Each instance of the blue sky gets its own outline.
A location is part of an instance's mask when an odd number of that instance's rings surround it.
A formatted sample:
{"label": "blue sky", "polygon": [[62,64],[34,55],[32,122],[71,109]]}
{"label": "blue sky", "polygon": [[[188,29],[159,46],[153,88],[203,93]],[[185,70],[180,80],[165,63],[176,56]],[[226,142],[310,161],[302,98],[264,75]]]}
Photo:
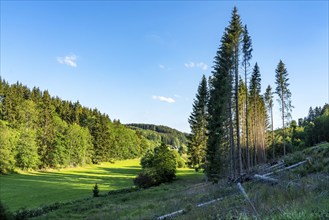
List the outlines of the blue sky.
{"label": "blue sky", "polygon": [[[253,54],[252,65],[258,61],[262,77],[262,93],[269,83],[275,89],[275,69],[281,58],[286,65],[290,79],[290,89],[292,93],[292,103],[295,107],[292,112],[293,120],[306,116],[310,106],[322,106],[329,100],[328,57],[328,1],[192,1],[156,1],[129,1],[125,2],[99,1],[1,1],[1,77],[12,83],[19,81],[31,88],[37,85],[41,90],[48,89],[52,95],[56,95],[66,100],[79,101],[84,106],[96,108],[109,115],[111,119],[120,119],[122,123],[149,123],[166,125],[184,131],[190,131],[187,119],[190,115],[197,88],[203,74],[210,77],[212,63],[224,29],[228,24],[233,6],[237,6],[243,23],[247,24],[253,43]],[[279,102],[275,102],[275,128],[280,126]]]}

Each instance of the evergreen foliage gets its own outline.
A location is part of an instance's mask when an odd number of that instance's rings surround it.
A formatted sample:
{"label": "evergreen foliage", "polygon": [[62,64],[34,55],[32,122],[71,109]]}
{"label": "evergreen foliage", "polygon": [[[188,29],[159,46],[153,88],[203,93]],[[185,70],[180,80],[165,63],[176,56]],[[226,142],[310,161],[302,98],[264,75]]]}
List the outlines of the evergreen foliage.
{"label": "evergreen foliage", "polygon": [[270,85],[269,84],[264,95],[264,99],[266,104],[266,106],[270,114],[271,122],[271,136],[272,154],[272,158],[275,158],[274,138],[273,115],[273,94],[272,89]]}
{"label": "evergreen foliage", "polygon": [[92,192],[93,190],[93,197],[99,197],[99,190],[98,185],[96,182],[95,187],[94,185]]}
{"label": "evergreen foliage", "polygon": [[232,82],[232,78],[229,72],[232,66],[230,45],[227,32],[225,32],[221,40],[221,44],[214,58],[214,64],[212,72],[213,76],[210,81],[209,92],[210,95],[208,107],[209,118],[208,125],[208,140],[206,154],[206,162],[205,171],[208,177],[212,178],[216,178],[216,175],[223,172],[228,169],[227,165],[229,164],[228,157],[228,153],[230,144],[230,140],[228,128],[230,111],[229,104],[231,98]]}
{"label": "evergreen foliage", "polygon": [[286,126],[285,122],[289,121],[291,115],[290,113],[293,106],[292,107],[291,100],[291,93],[288,87],[289,86],[288,79],[289,81],[288,74],[288,73],[284,63],[280,60],[278,65],[275,71],[276,75],[275,76],[276,80],[275,82],[277,86],[276,89],[276,94],[278,95],[279,99],[278,99],[280,107],[281,113],[282,122],[283,130],[283,151],[284,155],[286,154],[285,135],[285,126]]}
{"label": "evergreen foliage", "polygon": [[[248,88],[248,81],[247,77],[250,65],[250,61],[252,57],[252,52],[253,50],[252,45],[252,41],[247,28],[247,25],[244,26],[243,37],[243,42],[242,40],[243,45],[242,49],[243,57],[242,63],[244,71],[245,79],[244,83],[246,88],[247,86]],[[244,119],[245,117],[245,127],[244,131],[245,131],[243,136],[245,137],[245,148],[247,160],[246,165],[247,171],[249,171],[250,167],[250,163],[249,142],[249,131],[248,133],[249,128],[248,117],[249,119],[248,102],[248,91],[246,91],[245,94],[245,104],[244,108],[245,110],[245,114]]]}
{"label": "evergreen foliage", "polygon": [[[261,89],[260,84],[261,81],[259,67],[256,62],[249,85],[248,86],[247,77],[252,56],[252,42],[246,25],[243,26],[236,7],[234,7],[229,25],[225,30],[220,42],[220,46],[214,58],[214,62],[212,74],[209,84],[208,123],[208,138],[206,154],[206,162],[205,171],[208,177],[215,179],[223,175],[228,175],[232,180],[240,176],[251,167],[267,160],[266,150],[267,146],[266,135],[268,125],[267,118],[267,113],[264,98],[260,93]],[[244,82],[239,76],[240,60],[244,71]]]}
{"label": "evergreen foliage", "polygon": [[[242,155],[240,143],[240,135],[239,102],[238,94],[239,82],[239,63],[240,65],[239,59],[240,53],[243,28],[239,14],[237,13],[237,9],[238,8],[234,7],[229,27],[228,28],[228,32],[231,44],[233,56],[232,57],[233,65],[231,70],[234,75],[234,81],[235,83],[234,88],[235,110],[235,128],[236,134],[235,134],[237,150],[237,166],[236,168],[239,176],[242,174]],[[235,161],[235,155],[232,150],[231,157]],[[233,173],[231,173],[232,177],[235,175],[235,168]]]}
{"label": "evergreen foliage", "polygon": [[209,96],[206,77],[203,75],[202,79],[200,83],[196,97],[193,104],[192,112],[190,116],[188,121],[190,125],[191,130],[191,134],[189,136],[188,140],[188,144],[189,166],[194,168],[197,170],[202,167],[205,162],[205,158],[207,141],[207,128],[208,112],[207,108],[208,104]]}

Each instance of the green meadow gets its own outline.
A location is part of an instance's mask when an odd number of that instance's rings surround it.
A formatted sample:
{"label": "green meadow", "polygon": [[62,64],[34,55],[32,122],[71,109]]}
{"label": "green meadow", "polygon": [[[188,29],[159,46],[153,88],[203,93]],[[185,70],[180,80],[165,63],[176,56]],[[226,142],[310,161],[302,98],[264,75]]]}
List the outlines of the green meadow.
{"label": "green meadow", "polygon": [[56,170],[32,172],[21,172],[14,174],[0,176],[0,200],[6,204],[10,210],[14,211],[21,208],[35,208],[41,205],[46,205],[58,202],[64,202],[92,196],[92,189],[96,182],[99,185],[100,193],[104,193],[113,190],[133,186],[133,179],[141,169],[139,163],[139,159],[119,161],[113,163],[103,163],[99,165],[91,165],[84,167],[72,168],[68,168],[60,170]]}

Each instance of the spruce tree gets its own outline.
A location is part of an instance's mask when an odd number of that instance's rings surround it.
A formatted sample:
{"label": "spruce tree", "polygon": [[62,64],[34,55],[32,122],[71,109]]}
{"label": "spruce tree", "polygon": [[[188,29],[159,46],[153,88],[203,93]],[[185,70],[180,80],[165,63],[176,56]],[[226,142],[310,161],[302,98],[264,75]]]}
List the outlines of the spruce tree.
{"label": "spruce tree", "polygon": [[207,125],[208,113],[207,108],[209,96],[206,77],[203,75],[202,79],[198,88],[198,91],[196,95],[196,99],[194,100],[192,113],[188,120],[190,125],[191,131],[189,138],[188,144],[188,148],[189,160],[190,166],[198,170],[205,161],[205,156],[207,140]]}
{"label": "spruce tree", "polygon": [[[243,57],[242,65],[244,70],[245,80],[244,82],[246,87],[248,87],[247,74],[248,76],[248,69],[250,66],[250,61],[252,57],[252,50],[253,52],[252,45],[252,41],[247,28],[246,24],[243,31],[243,42],[242,40],[243,45],[242,49]],[[245,107],[245,119],[246,117],[245,124],[246,128],[245,132],[246,140],[246,153],[247,161],[246,166],[247,164],[247,170],[249,171],[250,166],[249,147],[249,133],[248,114],[248,92],[246,92]]]}
{"label": "spruce tree", "polygon": [[289,86],[288,79],[289,81],[288,74],[288,73],[284,63],[280,60],[276,70],[275,69],[276,74],[275,79],[276,77],[276,85],[277,85],[276,89],[276,93],[279,97],[279,100],[282,121],[283,131],[283,152],[285,156],[286,154],[285,131],[285,123],[286,123],[285,119],[289,120],[290,116],[291,117],[290,113],[292,109],[291,98],[291,93],[288,87]]}
{"label": "spruce tree", "polygon": [[252,164],[255,165],[257,164],[257,159],[256,161],[257,155],[257,137],[258,139],[257,130],[257,118],[258,120],[257,110],[260,98],[261,84],[261,79],[259,67],[257,63],[257,61],[253,69],[249,87],[250,98],[251,106],[251,132],[251,136],[253,147],[253,154],[251,153],[250,155]]}
{"label": "spruce tree", "polygon": [[236,134],[238,162],[238,175],[241,175],[242,171],[242,156],[240,142],[240,136],[239,115],[239,107],[238,109],[239,103],[238,93],[239,81],[239,63],[240,49],[242,33],[243,30],[241,22],[240,17],[238,14],[237,9],[235,6],[232,13],[231,21],[230,24],[228,28],[228,32],[231,43],[231,47],[233,55],[232,58],[233,61],[232,72],[234,75],[235,87],[234,85],[235,102],[235,106]]}
{"label": "spruce tree", "polygon": [[271,125],[272,141],[271,139],[272,145],[272,154],[273,159],[275,158],[275,154],[274,141],[274,136],[273,119],[273,94],[272,89],[270,85],[269,84],[264,95],[265,103],[266,101],[267,108],[270,114],[271,120]]}
{"label": "spruce tree", "polygon": [[206,157],[206,163],[205,172],[209,178],[215,178],[217,175],[222,174],[229,168],[231,169],[231,178],[233,173],[233,157],[229,162],[230,149],[232,149],[232,143],[229,128],[230,114],[231,108],[229,108],[231,100],[232,82],[231,76],[229,72],[232,65],[230,42],[227,31],[225,31],[221,39],[221,45],[214,58],[214,64],[212,72],[213,76],[210,81],[209,92],[210,95],[208,107],[209,116],[208,127],[208,139]]}

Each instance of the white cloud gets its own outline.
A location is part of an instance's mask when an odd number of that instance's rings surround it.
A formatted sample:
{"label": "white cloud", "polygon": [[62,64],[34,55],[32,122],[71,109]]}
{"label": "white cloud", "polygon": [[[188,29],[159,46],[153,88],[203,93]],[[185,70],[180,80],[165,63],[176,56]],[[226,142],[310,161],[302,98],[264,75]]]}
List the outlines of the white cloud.
{"label": "white cloud", "polygon": [[185,67],[189,68],[193,68],[195,66],[194,62],[189,61],[191,62],[183,64],[185,65]]}
{"label": "white cloud", "polygon": [[165,66],[161,64],[159,64],[159,68],[161,69],[165,69]]}
{"label": "white cloud", "polygon": [[65,64],[72,67],[77,67],[77,62],[76,64],[77,58],[77,56],[75,55],[68,55],[64,57],[57,57],[57,61],[61,64]]}
{"label": "white cloud", "polygon": [[196,66],[204,70],[207,70],[208,67],[205,63],[201,62],[199,63],[197,63]]}
{"label": "white cloud", "polygon": [[208,66],[208,65],[202,62],[196,63],[189,61],[191,62],[187,63],[184,64],[186,68],[192,68],[196,67],[197,68],[201,68],[203,70],[207,70]]}
{"label": "white cloud", "polygon": [[164,102],[171,103],[175,103],[175,100],[173,98],[161,96],[152,96],[152,99],[157,100]]}

